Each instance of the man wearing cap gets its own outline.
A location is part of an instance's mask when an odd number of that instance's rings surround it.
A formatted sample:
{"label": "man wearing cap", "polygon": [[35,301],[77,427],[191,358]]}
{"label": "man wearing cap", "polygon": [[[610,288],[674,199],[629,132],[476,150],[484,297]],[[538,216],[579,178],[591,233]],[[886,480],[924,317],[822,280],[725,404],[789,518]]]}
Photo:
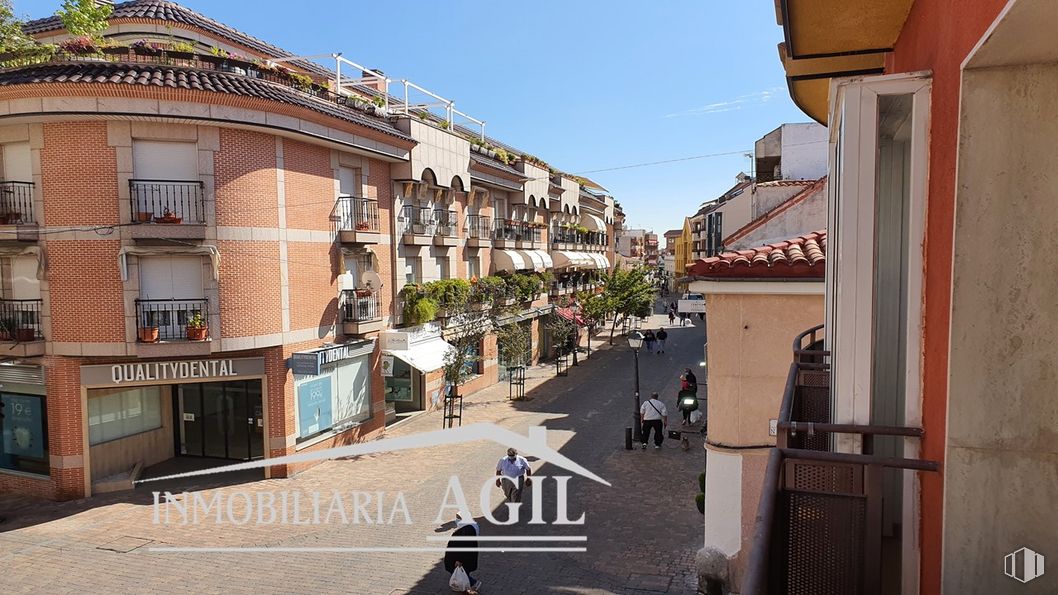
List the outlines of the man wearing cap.
{"label": "man wearing cap", "polygon": [[508,448],[506,457],[502,457],[497,463],[496,474],[496,486],[503,488],[507,503],[521,503],[523,486],[531,483],[530,477],[531,469],[527,460],[518,454],[515,448]]}

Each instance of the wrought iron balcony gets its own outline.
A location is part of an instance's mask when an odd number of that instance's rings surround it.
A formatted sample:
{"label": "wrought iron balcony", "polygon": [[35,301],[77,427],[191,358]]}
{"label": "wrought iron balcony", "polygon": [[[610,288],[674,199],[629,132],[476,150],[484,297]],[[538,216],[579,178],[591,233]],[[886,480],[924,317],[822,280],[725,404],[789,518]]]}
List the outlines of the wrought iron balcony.
{"label": "wrought iron balcony", "polygon": [[458,217],[455,211],[443,209],[435,209],[433,214],[434,222],[434,244],[441,246],[455,246],[457,242]]}
{"label": "wrought iron balcony", "polygon": [[380,221],[377,200],[368,198],[343,195],[338,198],[332,210],[331,219],[334,223],[335,230],[341,242],[355,244],[374,244],[380,241]]}
{"label": "wrought iron balcony", "polygon": [[0,299],[0,342],[27,342],[40,341],[44,339],[40,326],[42,305],[42,299]]}
{"label": "wrought iron balcony", "polygon": [[516,248],[515,243],[521,239],[522,228],[519,221],[505,219],[496,219],[494,223],[493,239],[497,247],[502,248]]}
{"label": "wrought iron balcony", "polygon": [[204,185],[202,181],[133,179],[129,181],[130,193],[130,221],[136,224],[131,229],[133,238],[142,239],[169,238],[178,239],[204,239],[206,219],[204,191]]}
{"label": "wrought iron balcony", "polygon": [[474,215],[467,215],[467,227],[468,245],[472,247],[489,247],[491,244],[493,229],[492,219],[488,216]]}
{"label": "wrought iron balcony", "polygon": [[432,208],[410,205],[403,206],[397,224],[403,237],[403,242],[408,245],[430,245],[435,232],[436,223],[434,218],[435,214]]}
{"label": "wrought iron balcony", "polygon": [[348,335],[357,335],[383,329],[383,321],[381,295],[379,291],[362,288],[343,290],[340,299],[340,309],[343,332]]}
{"label": "wrought iron balcony", "polygon": [[33,196],[34,182],[10,181],[0,181],[0,225],[36,225]]}
{"label": "wrought iron balcony", "polygon": [[[922,437],[922,428],[832,423],[830,396],[830,353],[822,348],[822,325],[798,335],[779,414],[777,444],[770,455],[757,512],[756,523],[740,593],[747,595],[824,594],[876,595],[884,592],[883,561],[883,495],[890,470],[938,471],[938,463],[931,461],[873,455],[875,436]],[[837,434],[858,436],[862,445],[859,453],[835,452],[834,441]]]}
{"label": "wrought iron balcony", "polygon": [[201,298],[191,298],[187,299],[139,299],[135,300],[137,315],[137,338],[140,343],[203,341],[210,339],[208,300]]}

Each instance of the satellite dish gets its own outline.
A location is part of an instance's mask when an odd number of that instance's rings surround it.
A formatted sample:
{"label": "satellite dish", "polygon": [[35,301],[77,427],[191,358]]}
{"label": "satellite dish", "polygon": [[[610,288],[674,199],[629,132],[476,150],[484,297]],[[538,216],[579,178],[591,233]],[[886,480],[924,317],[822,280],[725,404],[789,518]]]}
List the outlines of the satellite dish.
{"label": "satellite dish", "polygon": [[363,287],[369,288],[375,290],[379,290],[383,286],[381,278],[375,271],[367,271],[361,274],[361,278],[360,280]]}

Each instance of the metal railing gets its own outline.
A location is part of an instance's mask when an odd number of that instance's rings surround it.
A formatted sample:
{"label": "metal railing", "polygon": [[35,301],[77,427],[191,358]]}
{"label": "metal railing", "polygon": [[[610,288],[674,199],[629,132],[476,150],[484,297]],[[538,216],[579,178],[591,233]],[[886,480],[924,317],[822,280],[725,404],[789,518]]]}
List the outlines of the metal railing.
{"label": "metal railing", "polygon": [[340,309],[342,315],[342,322],[369,322],[382,320],[381,292],[362,289],[356,289],[342,290]]}
{"label": "metal railing", "polygon": [[206,223],[204,185],[201,181],[132,179],[129,181],[130,191],[131,219],[132,223],[165,223],[202,224]]}
{"label": "metal railing", "polygon": [[402,207],[398,222],[402,234],[423,235],[434,235],[434,211],[427,207],[419,207],[411,205]]}
{"label": "metal railing", "polygon": [[518,221],[502,219],[496,219],[494,223],[494,239],[499,240],[519,240],[521,236],[521,227]]}
{"label": "metal railing", "polygon": [[0,181],[0,224],[35,224],[33,197],[34,182]]}
{"label": "metal railing", "polygon": [[208,300],[203,298],[179,299],[139,299],[135,300],[137,315],[137,324],[140,331],[139,340],[150,342],[141,331],[145,329],[157,329],[157,339],[167,341],[201,340],[195,337],[194,327],[188,327],[197,317],[206,325],[203,339],[209,338],[208,319]]}
{"label": "metal railing", "polygon": [[473,215],[467,215],[467,233],[469,238],[484,239],[490,239],[493,231],[492,220],[489,216]]}
{"label": "metal railing", "polygon": [[523,222],[520,227],[520,240],[532,242],[541,242],[542,238],[541,229],[530,223]]}
{"label": "metal railing", "polygon": [[[877,595],[882,592],[883,495],[886,489],[886,469],[937,471],[940,465],[932,461],[872,455],[874,436],[922,437],[922,428],[831,423],[830,386],[830,352],[823,348],[821,324],[800,334],[793,343],[793,357],[779,413],[777,446],[770,454],[757,511],[755,530],[748,552],[746,570],[739,592],[748,595],[805,594]],[[853,434],[862,437],[860,453],[832,452],[834,434]]]}
{"label": "metal railing", "polygon": [[336,230],[353,231],[378,232],[380,228],[380,221],[377,200],[368,198],[343,195],[338,198],[332,211],[332,219],[335,223]]}
{"label": "metal railing", "polygon": [[13,341],[18,342],[25,342],[43,340],[40,321],[41,321],[42,299],[0,299],[0,341],[7,342]]}
{"label": "metal railing", "polygon": [[435,209],[433,213],[434,225],[434,235],[449,236],[456,236],[458,223],[457,215],[455,211],[442,209]]}

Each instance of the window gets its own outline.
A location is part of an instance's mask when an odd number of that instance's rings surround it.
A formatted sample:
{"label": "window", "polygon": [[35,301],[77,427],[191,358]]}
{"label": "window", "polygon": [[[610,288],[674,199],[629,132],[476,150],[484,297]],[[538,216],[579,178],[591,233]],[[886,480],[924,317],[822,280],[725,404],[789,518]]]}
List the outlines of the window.
{"label": "window", "polygon": [[405,257],[405,284],[413,284],[418,283],[421,279],[421,259],[418,257]]}
{"label": "window", "polygon": [[465,253],[467,272],[467,278],[480,277],[480,258],[476,250],[467,249]]}
{"label": "window", "polygon": [[370,386],[368,354],[348,359],[326,366],[318,376],[295,375],[297,402],[298,435],[300,440],[311,438],[340,426],[361,422],[371,417]]}
{"label": "window", "polygon": [[360,196],[360,188],[358,181],[360,176],[358,170],[346,167],[339,167],[339,193],[343,195],[356,196]]}
{"label": "window", "polygon": [[188,321],[196,312],[206,316],[205,308],[206,304],[203,280],[203,262],[201,256],[151,256],[138,258],[139,278],[138,323],[143,326],[159,327],[161,337],[179,337]]}
{"label": "window", "polygon": [[3,180],[10,181],[33,182],[31,162],[31,150],[28,142],[22,143],[16,143],[6,144],[2,146],[3,167]]}
{"label": "window", "polygon": [[182,142],[133,140],[133,177],[137,179],[198,181],[198,155],[196,142]]}
{"label": "window", "polygon": [[437,274],[439,279],[446,279],[450,278],[449,261],[447,257],[436,257]]}
{"label": "window", "polygon": [[122,389],[96,389],[89,391],[88,406],[89,428],[89,444],[94,445],[156,429],[162,427],[161,400],[161,387],[156,386]]}
{"label": "window", "polygon": [[463,365],[464,375],[467,376],[477,375],[481,373],[481,354],[480,343],[466,346],[466,354]]}
{"label": "window", "polygon": [[47,418],[44,396],[35,395],[0,393],[0,400],[3,404],[4,417],[0,424],[0,434],[2,438],[0,445],[0,468],[46,475],[50,473],[50,462],[48,449]]}

